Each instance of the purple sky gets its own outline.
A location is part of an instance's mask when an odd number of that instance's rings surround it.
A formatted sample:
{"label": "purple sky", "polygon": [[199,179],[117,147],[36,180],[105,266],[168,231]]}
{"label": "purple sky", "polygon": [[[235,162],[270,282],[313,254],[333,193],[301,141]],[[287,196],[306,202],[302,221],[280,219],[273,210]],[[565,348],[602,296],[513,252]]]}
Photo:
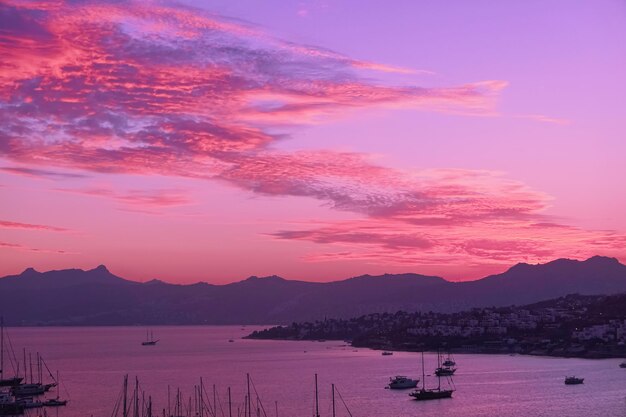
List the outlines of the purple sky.
{"label": "purple sky", "polygon": [[626,259],[625,127],[626,123],[626,3],[619,1],[577,2],[554,1],[506,2],[326,2],[230,1],[167,3],[76,2],[71,4],[9,1],[0,6],[0,212],[0,275],[19,272],[30,265],[42,270],[105,264],[114,272],[140,281],[156,277],[179,282],[229,282],[252,274],[325,281],[365,273],[420,271],[462,281],[501,271],[517,262],[543,262],[559,257],[582,258],[597,254]]}

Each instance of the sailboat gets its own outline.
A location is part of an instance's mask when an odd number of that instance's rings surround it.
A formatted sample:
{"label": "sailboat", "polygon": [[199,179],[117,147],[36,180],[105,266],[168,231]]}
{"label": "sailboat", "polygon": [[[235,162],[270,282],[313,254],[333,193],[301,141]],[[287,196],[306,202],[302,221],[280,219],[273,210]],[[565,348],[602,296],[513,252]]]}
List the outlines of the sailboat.
{"label": "sailboat", "polygon": [[418,401],[431,400],[437,399],[452,398],[453,389],[441,389],[441,378],[439,375],[437,376],[438,382],[437,388],[430,389],[426,389],[425,384],[425,373],[424,358],[424,354],[422,351],[422,370],[423,374],[422,381],[422,385],[421,389],[417,389],[409,394],[413,398]]}
{"label": "sailboat", "polygon": [[456,363],[452,356],[450,352],[449,351],[446,358],[442,363],[442,365],[446,367],[452,367],[456,366]]}
{"label": "sailboat", "polygon": [[443,361],[442,356],[439,351],[437,352],[438,358],[438,365],[435,371],[435,375],[440,376],[452,376],[456,372],[456,368],[454,367],[455,363],[449,356],[447,360]]}
{"label": "sailboat", "polygon": [[4,321],[3,317],[0,317],[0,387],[5,386],[17,386],[22,382],[23,378],[16,376],[5,378],[4,371],[4,353],[5,351],[4,346],[5,342]]}
{"label": "sailboat", "polygon": [[[57,385],[57,384],[44,361],[42,357],[38,354],[37,355],[36,363],[37,369],[37,376],[38,382],[35,382],[33,375],[32,357],[29,353],[30,371],[30,381],[25,381],[28,383],[23,383],[11,387],[11,393],[16,397],[28,397],[41,395]],[[42,382],[43,378],[43,371],[44,365],[50,376],[54,382],[45,384]],[[24,374],[26,377],[27,373],[26,350],[24,349]]]}
{"label": "sailboat", "polygon": [[57,384],[56,395],[57,393],[56,398],[47,399],[43,404],[45,406],[64,406],[67,404],[67,400],[60,400],[59,393],[60,389],[59,374],[57,370],[57,376],[56,380]]}
{"label": "sailboat", "polygon": [[153,332],[147,330],[146,333],[146,341],[142,342],[142,345],[145,346],[151,346],[156,345],[159,340],[158,339],[156,340],[154,339]]}

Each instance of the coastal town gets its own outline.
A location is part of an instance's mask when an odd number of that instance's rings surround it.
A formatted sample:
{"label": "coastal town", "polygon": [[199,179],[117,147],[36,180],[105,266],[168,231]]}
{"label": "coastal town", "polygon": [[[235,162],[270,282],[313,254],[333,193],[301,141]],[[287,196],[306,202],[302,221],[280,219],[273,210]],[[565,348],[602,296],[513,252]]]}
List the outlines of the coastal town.
{"label": "coastal town", "polygon": [[320,321],[299,323],[254,332],[248,337],[259,339],[324,340],[347,340],[355,347],[366,347],[376,349],[413,351],[442,349],[455,352],[482,353],[501,353],[593,358],[622,357],[626,355],[626,295],[608,296],[591,296],[570,295],[560,298],[530,305],[493,308],[476,308],[460,313],[404,312],[372,314],[346,320],[328,318]]}

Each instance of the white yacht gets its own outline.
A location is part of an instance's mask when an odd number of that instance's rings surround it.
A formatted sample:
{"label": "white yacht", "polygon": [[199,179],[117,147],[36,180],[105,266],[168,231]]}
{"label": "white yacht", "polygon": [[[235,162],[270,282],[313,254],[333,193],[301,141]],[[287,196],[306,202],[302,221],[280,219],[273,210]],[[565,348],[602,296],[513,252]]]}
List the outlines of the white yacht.
{"label": "white yacht", "polygon": [[391,378],[387,388],[392,389],[406,389],[415,388],[420,380],[418,379],[412,379],[405,376],[396,376]]}

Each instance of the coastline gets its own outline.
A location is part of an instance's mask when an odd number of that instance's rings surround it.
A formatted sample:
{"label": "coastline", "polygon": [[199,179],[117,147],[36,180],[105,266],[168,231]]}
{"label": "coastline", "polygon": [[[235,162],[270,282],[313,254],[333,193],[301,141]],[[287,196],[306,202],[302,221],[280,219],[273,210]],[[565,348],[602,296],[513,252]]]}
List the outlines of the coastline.
{"label": "coastline", "polygon": [[256,337],[253,333],[243,337],[243,339],[277,341],[308,342],[326,342],[330,341],[343,342],[348,346],[358,349],[368,349],[373,351],[406,352],[414,353],[425,352],[430,352],[435,353],[442,350],[454,354],[506,355],[515,356],[547,357],[598,360],[605,359],[619,359],[626,358],[626,352],[609,352],[587,351],[576,354],[572,353],[565,353],[535,349],[530,351],[522,351],[511,349],[499,349],[488,346],[477,346],[457,348],[444,348],[445,345],[436,346],[428,345],[412,348],[372,344],[356,344],[341,338],[309,338],[305,339],[291,338]]}

